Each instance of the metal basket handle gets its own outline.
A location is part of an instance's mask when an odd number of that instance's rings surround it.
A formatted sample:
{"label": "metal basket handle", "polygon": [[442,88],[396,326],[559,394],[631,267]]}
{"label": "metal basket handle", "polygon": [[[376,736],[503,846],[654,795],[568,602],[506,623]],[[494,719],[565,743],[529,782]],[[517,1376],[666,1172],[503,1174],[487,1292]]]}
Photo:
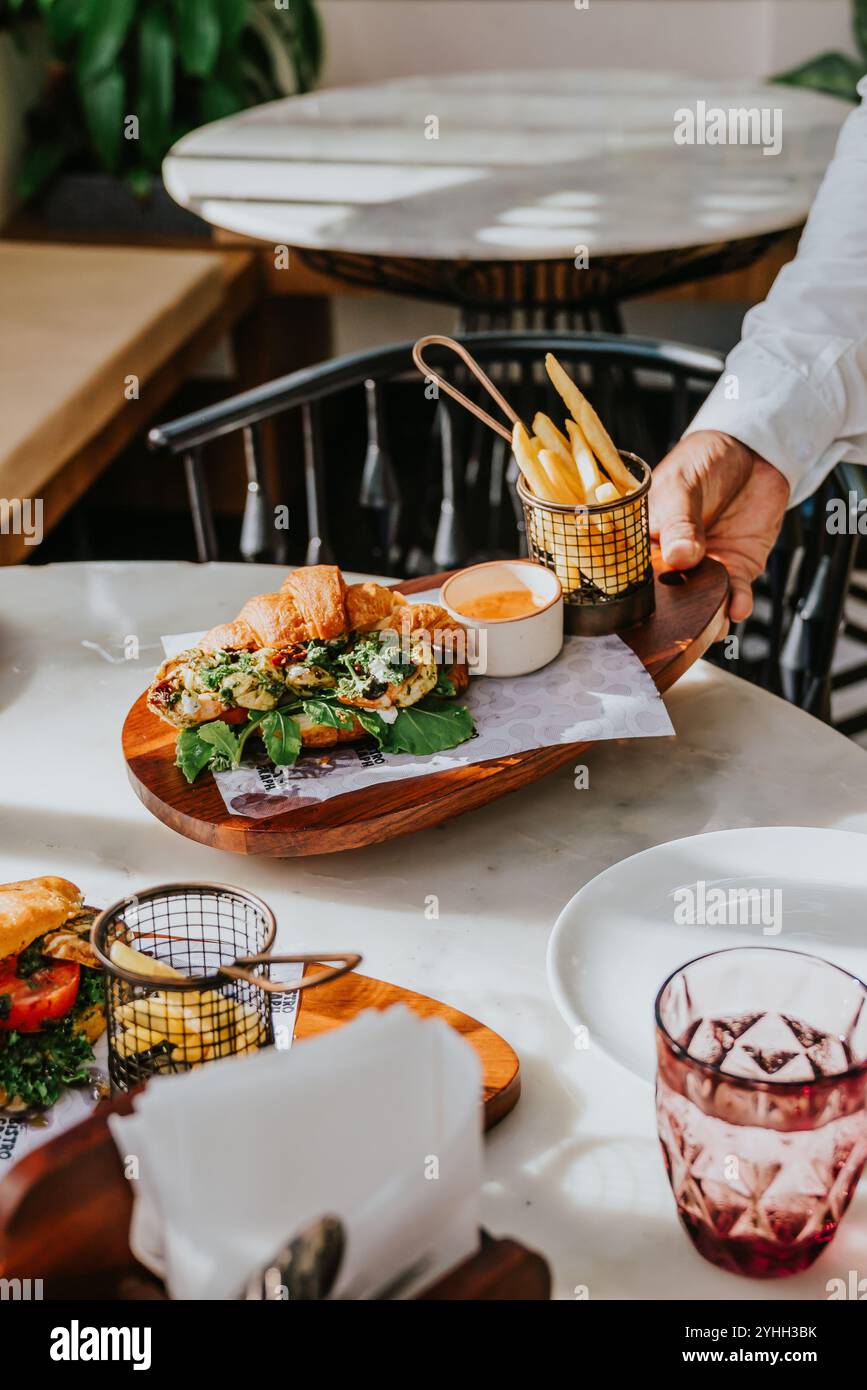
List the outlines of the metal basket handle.
{"label": "metal basket handle", "polygon": [[[219,965],[219,973],[233,979],[244,981],[268,993],[293,993],[318,986],[347,974],[360,964],[362,957],[358,953],[342,952],[331,954],[272,955],[268,953],[239,958],[232,964]],[[339,964],[312,974],[298,982],[275,981],[265,976],[255,974],[244,967],[262,964],[320,964],[326,962],[339,962]]]}
{"label": "metal basket handle", "polygon": [[456,353],[489,393],[513,425],[520,423],[520,418],[475,359],[460,343],[449,337],[438,335],[429,335],[418,340],[414,346],[412,355],[415,365],[422,374],[431,378],[449,395],[511,444],[512,433],[436,372],[423,358],[423,349],[430,345],[446,346]]}

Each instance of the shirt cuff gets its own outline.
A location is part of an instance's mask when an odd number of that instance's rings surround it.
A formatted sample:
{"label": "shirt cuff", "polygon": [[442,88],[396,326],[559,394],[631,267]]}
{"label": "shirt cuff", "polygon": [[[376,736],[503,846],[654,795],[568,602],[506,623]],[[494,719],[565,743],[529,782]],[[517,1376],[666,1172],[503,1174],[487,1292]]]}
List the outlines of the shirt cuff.
{"label": "shirt cuff", "polygon": [[837,430],[836,417],[810,383],[800,372],[788,363],[749,343],[740,343],[729,356],[723,374],[685,433],[711,429],[729,434],[760,455],[780,471],[790,484],[789,507],[796,506],[811,495],[846,452],[846,441],[834,439]]}

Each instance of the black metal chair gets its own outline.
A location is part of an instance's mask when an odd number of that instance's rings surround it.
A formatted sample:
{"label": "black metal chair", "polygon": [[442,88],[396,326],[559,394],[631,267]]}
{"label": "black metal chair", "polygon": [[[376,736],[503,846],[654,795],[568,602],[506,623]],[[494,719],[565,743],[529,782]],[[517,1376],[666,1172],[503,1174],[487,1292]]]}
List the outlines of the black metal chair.
{"label": "black metal chair", "polygon": [[[410,342],[334,360],[298,372],[152,430],[150,445],[184,458],[199,560],[219,558],[202,449],[212,440],[239,430],[243,433],[247,474],[247,498],[237,545],[244,560],[339,562],[346,568],[417,575],[525,550],[522,513],[515,489],[515,467],[506,443],[419,376],[412,364]],[[553,351],[575,373],[615,438],[654,465],[680,436],[722,370],[723,358],[710,350],[616,334],[528,332],[465,333],[459,340],[478,358],[525,419],[541,408],[558,420],[565,413],[542,368],[545,351]],[[863,471],[844,464],[806,505],[790,513],[757,592],[756,615],[737,628],[737,657],[712,656],[720,665],[780,694],[825,720],[830,720],[831,667],[858,536],[828,536],[825,503],[856,488],[865,496]],[[303,503],[300,494],[301,469],[284,470],[285,498],[267,496],[257,436],[263,422],[294,411],[300,416],[303,463]],[[446,349],[431,347],[426,352],[432,364],[452,374],[466,395],[481,400],[481,387]],[[302,504],[306,527],[285,526]]]}

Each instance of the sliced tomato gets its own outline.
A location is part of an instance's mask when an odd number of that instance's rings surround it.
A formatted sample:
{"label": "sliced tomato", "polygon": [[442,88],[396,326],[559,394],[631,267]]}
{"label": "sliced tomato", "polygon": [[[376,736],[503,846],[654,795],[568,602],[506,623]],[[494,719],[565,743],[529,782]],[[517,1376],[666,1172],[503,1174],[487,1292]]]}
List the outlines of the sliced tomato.
{"label": "sliced tomato", "polygon": [[38,1032],[46,1021],[61,1019],[71,1011],[77,998],[80,978],[80,965],[76,962],[50,961],[26,977],[20,977],[14,972],[18,960],[13,957],[0,961],[0,996],[9,996],[11,1003],[0,1007],[0,1029],[21,1031],[25,1033]]}
{"label": "sliced tomato", "polygon": [[245,723],[250,713],[249,709],[235,708],[227,711],[219,717],[226,723],[230,725]]}

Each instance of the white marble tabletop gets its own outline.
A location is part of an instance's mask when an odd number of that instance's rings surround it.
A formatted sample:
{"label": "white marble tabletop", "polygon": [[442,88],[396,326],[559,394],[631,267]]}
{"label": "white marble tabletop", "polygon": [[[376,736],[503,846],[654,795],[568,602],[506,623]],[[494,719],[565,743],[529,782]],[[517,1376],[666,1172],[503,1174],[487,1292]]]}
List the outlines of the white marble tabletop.
{"label": "white marble tabletop", "polygon": [[[745,81],[716,81],[675,73],[553,70],[426,77],[323,91],[266,104],[197,130],[177,142],[162,169],[169,194],[212,224],[277,244],[375,256],[487,261],[574,258],[577,246],[587,246],[590,258],[679,248],[742,239],[794,226],[804,221],[850,105],[815,92]],[[757,144],[679,145],[674,141],[676,111],[709,107],[781,110],[781,149],[767,156]]]}
{"label": "white marble tabletop", "polygon": [[[867,830],[866,755],[839,735],[775,698],[701,662],[666,698],[678,736],[596,747],[587,753],[591,790],[576,792],[570,768],[438,830],[349,854],[280,862],[234,856],[190,843],[153,820],[128,787],[120,746],[121,720],[160,659],[159,635],[201,629],[238,609],[249,594],[276,587],[283,573],[267,566],[104,563],[0,569],[1,881],[54,872],[74,879],[97,905],[149,884],[187,878],[228,880],[262,895],[277,912],[280,950],[360,949],[364,972],[446,1000],[500,1031],[521,1055],[524,1092],[514,1112],[488,1137],[483,1217],[491,1232],[513,1235],[543,1252],[552,1264],[558,1298],[586,1285],[591,1298],[822,1298],[828,1277],[867,1267],[867,1192],[863,1186],[831,1249],[810,1272],[772,1285],[720,1273],[694,1253],[676,1218],[656,1140],[652,1089],[597,1050],[576,1051],[546,984],[545,955],[550,929],[563,904],[595,873],[642,848],[684,835],[743,825],[800,824]],[[438,894],[440,919],[428,920],[424,900]]]}

